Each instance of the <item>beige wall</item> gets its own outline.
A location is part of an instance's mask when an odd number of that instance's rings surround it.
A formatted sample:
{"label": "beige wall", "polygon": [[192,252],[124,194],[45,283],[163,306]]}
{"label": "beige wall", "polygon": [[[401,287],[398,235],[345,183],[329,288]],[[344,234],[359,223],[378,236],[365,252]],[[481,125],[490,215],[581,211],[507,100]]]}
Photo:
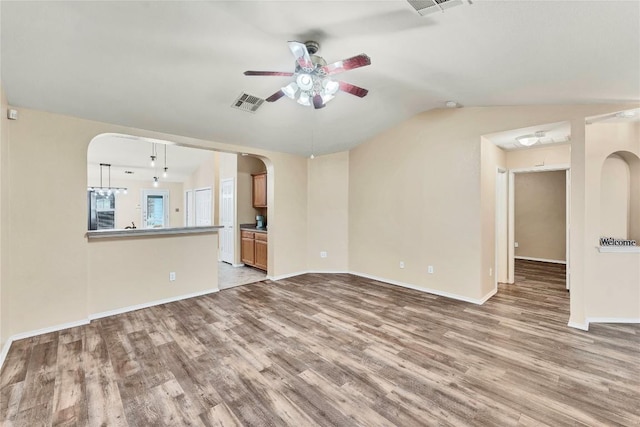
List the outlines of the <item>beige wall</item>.
{"label": "beige wall", "polygon": [[633,155],[636,160],[640,155],[640,122],[633,124],[597,123],[586,126],[585,163],[585,222],[584,235],[585,295],[584,302],[586,319],[635,319],[640,320],[640,253],[601,253],[596,250],[601,234],[601,176],[604,162],[609,155],[616,152],[625,152]]}
{"label": "beige wall", "polygon": [[[493,194],[493,197],[483,197],[481,200],[482,220],[481,229],[481,237],[482,241],[493,240],[496,233],[496,190],[498,169],[506,170],[506,153],[491,142],[481,137],[481,195]],[[484,296],[489,294],[496,289],[496,284],[495,275],[499,274],[495,271],[496,259],[496,250],[490,251],[483,251],[481,255],[481,267],[480,271],[481,291],[481,295]]]}
{"label": "beige wall", "polygon": [[179,209],[182,214],[182,224],[186,225],[184,215],[184,195],[185,191],[205,188],[211,188],[212,194],[211,201],[212,225],[217,224],[218,214],[217,209],[219,198],[219,189],[216,178],[217,176],[216,165],[218,157],[218,153],[211,151],[202,151],[203,160],[201,164],[183,184],[182,189],[182,207]]}
{"label": "beige wall", "polygon": [[557,261],[566,261],[566,170],[555,171],[524,173],[515,174],[514,208],[515,226],[515,241],[519,244],[515,251],[515,256]]}
{"label": "beige wall", "polygon": [[630,182],[631,176],[629,166],[625,160],[617,155],[612,154],[604,161],[601,174],[600,210],[600,235],[603,237],[614,237],[624,239],[631,238],[629,234],[630,207]]}
{"label": "beige wall", "polygon": [[[590,316],[611,312],[617,300],[604,299],[603,306],[593,305],[604,289],[592,283],[592,277],[609,277],[610,267],[595,274],[588,265],[599,255],[594,248],[598,239],[599,209],[599,175],[604,157],[592,165],[593,150],[585,145],[584,117],[630,108],[619,105],[466,108],[428,111],[405,121],[352,150],[348,156],[348,262],[349,270],[476,301],[486,296],[492,282],[487,273],[494,261],[483,254],[495,251],[494,233],[482,231],[484,224],[492,224],[494,212],[488,207],[495,203],[495,188],[483,181],[481,135],[564,120],[571,122],[572,205],[572,264],[571,321],[578,324]],[[19,121],[9,123],[9,141],[3,153],[10,151],[12,157],[1,157],[2,213],[1,292],[3,337],[87,318],[88,313],[89,247],[86,237],[86,158],[88,142],[99,133],[114,132],[168,140],[184,145],[223,151],[249,152],[264,159],[268,171],[269,237],[269,276],[279,277],[306,271],[314,264],[308,254],[317,252],[322,242],[310,237],[309,220],[326,217],[338,220],[314,223],[313,235],[334,233],[341,216],[309,194],[326,167],[343,171],[343,154],[317,168],[302,157],[106,124],[21,108]],[[625,266],[618,274],[630,287],[615,297],[625,301],[617,316],[634,316],[633,300],[639,300],[632,285],[638,282],[638,255],[615,258]],[[33,192],[41,183],[44,176],[52,192]],[[626,131],[627,142],[615,144],[636,150],[628,140],[639,135]],[[44,216],[36,214],[44,204],[51,214]],[[427,264],[435,266],[435,274],[426,273]],[[405,269],[398,269],[399,261],[405,261]]]}
{"label": "beige wall", "polygon": [[[237,216],[239,224],[251,223],[256,224],[256,215],[264,215],[268,221],[268,209],[257,209],[253,207],[253,179],[252,174],[258,173],[266,171],[266,167],[262,160],[258,158],[250,156],[238,156],[237,161]],[[235,245],[240,245],[239,239]]]}
{"label": "beige wall", "polygon": [[7,100],[1,82],[0,83],[0,350],[1,352],[5,342],[9,336],[8,321],[8,299],[4,297],[4,291],[6,287],[4,284],[8,269],[8,265],[4,263],[5,246],[8,241],[9,226],[8,219],[8,201],[6,197],[8,193],[8,137]]}
{"label": "beige wall", "polygon": [[[312,271],[338,271],[343,272],[349,270],[348,245],[349,214],[348,210],[349,200],[349,151],[329,155],[316,157],[308,160],[308,249],[308,268]],[[320,251],[328,252],[326,258],[320,258]]]}
{"label": "beige wall", "polygon": [[558,145],[544,146],[519,150],[514,150],[506,152],[506,160],[508,169],[516,169],[531,168],[541,166],[548,166],[569,165],[571,162],[571,144],[562,144]]}
{"label": "beige wall", "polygon": [[[495,233],[482,231],[483,225],[494,223],[495,187],[489,184],[484,192],[481,177],[481,135],[561,121],[569,122],[572,129],[572,145],[578,145],[571,152],[571,164],[584,162],[584,120],[587,116],[606,113],[632,107],[617,105],[586,105],[582,106],[536,106],[469,108],[428,111],[405,121],[352,150],[349,159],[349,264],[352,271],[477,301],[485,297],[493,284],[488,272],[495,260],[482,254],[495,252]],[[572,291],[572,311],[584,319],[584,296],[578,280]],[[580,205],[584,199],[584,176],[579,165],[573,194]],[[580,277],[584,265],[579,255],[572,264]],[[580,231],[584,221],[579,211],[573,219]],[[434,265],[434,274],[427,274],[427,265]],[[399,261],[405,261],[405,269],[399,269]],[[556,159],[546,159],[545,164],[556,163]],[[576,232],[576,243],[580,241],[581,232]]]}
{"label": "beige wall", "polygon": [[[62,324],[85,320],[90,313],[88,302],[89,274],[89,244],[85,236],[87,225],[87,148],[90,141],[99,134],[110,132],[168,140],[183,145],[222,151],[249,151],[268,160],[271,170],[271,203],[281,204],[283,209],[270,211],[270,230],[282,230],[278,237],[269,240],[269,252],[277,254],[269,259],[269,274],[284,275],[306,270],[306,231],[307,223],[306,200],[306,158],[261,150],[249,150],[243,147],[90,121],[77,118],[26,109],[19,109],[20,119],[9,123],[8,149],[11,154],[2,165],[2,207],[6,217],[2,216],[2,234],[11,223],[11,231],[6,238],[2,250],[2,316],[3,339],[18,334]],[[36,193],[33,189],[42,187],[43,176],[50,191]],[[47,215],[41,215],[43,206],[47,207]],[[11,210],[5,210],[6,202],[11,204]],[[13,185],[4,187],[10,181]]]}
{"label": "beige wall", "polygon": [[[218,289],[217,260],[218,237],[216,233],[165,236],[105,239],[96,239],[88,242],[88,314],[93,315],[160,300]],[[176,281],[169,281],[169,272],[176,272]]]}

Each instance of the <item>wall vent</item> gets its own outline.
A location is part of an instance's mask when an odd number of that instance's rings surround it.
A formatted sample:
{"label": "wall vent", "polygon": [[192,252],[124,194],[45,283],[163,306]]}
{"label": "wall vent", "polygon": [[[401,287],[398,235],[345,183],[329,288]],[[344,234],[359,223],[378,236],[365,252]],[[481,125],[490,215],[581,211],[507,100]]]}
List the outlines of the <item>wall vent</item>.
{"label": "wall vent", "polygon": [[241,93],[241,94],[235,101],[232,105],[233,108],[235,108],[253,113],[255,113],[258,109],[264,102],[265,100],[261,98],[245,93]]}
{"label": "wall vent", "polygon": [[431,13],[440,12],[444,12],[444,10],[462,4],[462,0],[408,0],[408,3],[421,15],[426,15]]}

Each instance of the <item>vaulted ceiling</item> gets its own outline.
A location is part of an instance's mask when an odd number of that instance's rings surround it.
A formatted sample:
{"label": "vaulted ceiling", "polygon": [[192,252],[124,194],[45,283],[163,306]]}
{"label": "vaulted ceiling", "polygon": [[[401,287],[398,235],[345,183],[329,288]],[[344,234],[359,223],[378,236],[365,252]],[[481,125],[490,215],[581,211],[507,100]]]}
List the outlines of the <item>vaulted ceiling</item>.
{"label": "vaulted ceiling", "polygon": [[[327,153],[349,149],[419,112],[441,107],[451,99],[464,107],[503,105],[630,102],[640,100],[640,1],[475,1],[422,17],[405,1],[289,1],[138,2],[132,1],[82,2],[17,2],[1,1],[1,79],[10,104],[128,126],[303,155]],[[322,110],[301,106],[287,98],[262,105],[256,113],[247,113],[230,107],[242,91],[265,99],[290,81],[290,77],[244,77],[244,70],[293,71],[294,61],[286,42],[290,40],[304,41],[312,39],[321,43],[319,54],[329,63],[365,52],[371,57],[372,65],[347,72],[339,78],[370,90],[363,99],[342,92]]]}

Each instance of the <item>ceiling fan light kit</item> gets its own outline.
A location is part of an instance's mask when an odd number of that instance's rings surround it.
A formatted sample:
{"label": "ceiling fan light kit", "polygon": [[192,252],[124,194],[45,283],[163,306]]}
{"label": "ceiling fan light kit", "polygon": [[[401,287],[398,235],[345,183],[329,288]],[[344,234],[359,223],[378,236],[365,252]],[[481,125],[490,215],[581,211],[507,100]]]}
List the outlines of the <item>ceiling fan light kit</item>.
{"label": "ceiling fan light kit", "polygon": [[292,76],[295,80],[284,86],[277,92],[267,98],[266,102],[274,102],[284,96],[295,100],[303,106],[313,106],[317,109],[322,108],[335,97],[338,91],[343,91],[362,98],[367,95],[368,90],[342,81],[336,81],[329,77],[349,70],[366,66],[371,64],[371,60],[365,53],[327,65],[326,61],[320,56],[315,55],[319,49],[319,43],[312,41],[302,43],[295,41],[288,42],[290,50],[296,59],[295,69],[293,73],[264,71],[244,71],[246,76]]}

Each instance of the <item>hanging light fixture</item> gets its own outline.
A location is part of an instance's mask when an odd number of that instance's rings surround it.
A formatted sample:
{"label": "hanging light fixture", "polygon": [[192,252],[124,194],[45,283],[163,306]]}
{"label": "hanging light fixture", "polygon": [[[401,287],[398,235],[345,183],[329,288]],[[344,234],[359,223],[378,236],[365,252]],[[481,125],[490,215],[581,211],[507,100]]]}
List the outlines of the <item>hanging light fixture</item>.
{"label": "hanging light fixture", "polygon": [[152,143],[152,153],[150,157],[151,161],[150,160],[150,165],[151,167],[155,167],[155,162],[157,157],[156,144],[154,143]]}
{"label": "hanging light fixture", "polygon": [[154,187],[158,187],[159,183],[159,178],[156,176],[154,176],[153,179],[153,185]]}
{"label": "hanging light fixture", "polygon": [[167,157],[167,146],[168,145],[164,144],[164,167],[163,178],[167,178],[168,176]]}
{"label": "hanging light fixture", "polygon": [[[90,186],[88,187],[88,191],[92,191],[96,192],[101,195],[106,195],[110,196],[112,194],[116,195],[121,193],[127,194],[127,187],[111,187],[111,164],[104,163],[100,163],[100,187]],[[103,186],[103,169],[105,166],[108,170],[108,187]]]}

